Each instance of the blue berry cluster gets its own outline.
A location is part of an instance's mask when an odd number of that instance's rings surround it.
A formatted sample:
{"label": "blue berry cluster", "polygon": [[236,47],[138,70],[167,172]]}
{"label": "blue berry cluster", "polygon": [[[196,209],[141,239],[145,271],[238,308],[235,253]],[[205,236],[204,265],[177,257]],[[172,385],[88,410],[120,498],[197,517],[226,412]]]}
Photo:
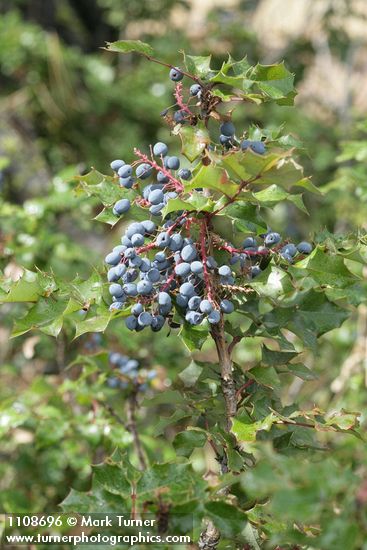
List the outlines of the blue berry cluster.
{"label": "blue berry cluster", "polygon": [[[307,241],[296,245],[282,241],[280,234],[270,230],[259,238],[247,235],[239,249],[225,241],[212,230],[210,214],[184,210],[169,213],[162,221],[162,212],[169,200],[192,193],[185,190],[185,181],[192,178],[191,168],[181,167],[181,160],[176,156],[170,156],[166,143],[158,142],[152,147],[150,157],[135,149],[138,160],[130,165],[119,159],[111,162],[111,166],[121,187],[138,192],[134,202],[147,213],[146,219],[130,223],[121,238],[121,244],[115,247],[105,258],[108,269],[109,292],[112,298],[111,311],[125,310],[130,313],[124,322],[130,331],[140,331],[147,327],[155,332],[161,330],[167,320],[172,326],[180,319],[191,325],[199,325],[205,321],[209,326],[220,323],[224,315],[234,312],[232,297],[239,287],[258,275],[267,264],[266,258],[273,253],[281,260],[291,263],[297,254],[309,254],[313,248]],[[265,154],[265,145],[262,141],[238,140],[235,136],[235,126],[229,119],[220,124],[220,143],[227,149],[231,147],[249,149],[258,154]],[[114,215],[120,216],[131,209],[131,199],[125,198],[116,202],[113,208]],[[181,81],[184,75],[179,68],[171,68],[170,78],[178,83],[175,88],[181,90]],[[190,87],[190,96],[200,100],[204,92],[201,84],[195,83]],[[182,118],[190,117],[190,109],[182,102],[182,96],[176,95]]]}
{"label": "blue berry cluster", "polygon": [[138,361],[118,352],[111,352],[109,355],[109,362],[116,375],[109,377],[107,381],[108,386],[115,389],[126,389],[133,383],[138,391],[142,391],[146,390],[150,381],[156,377],[156,372],[152,370],[143,377],[139,371],[140,366]]}

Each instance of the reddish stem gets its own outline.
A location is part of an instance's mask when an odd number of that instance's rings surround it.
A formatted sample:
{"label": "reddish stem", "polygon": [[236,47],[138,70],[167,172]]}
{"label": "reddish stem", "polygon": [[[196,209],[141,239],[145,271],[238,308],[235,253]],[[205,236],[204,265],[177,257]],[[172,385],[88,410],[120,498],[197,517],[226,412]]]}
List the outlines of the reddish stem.
{"label": "reddish stem", "polygon": [[234,253],[245,254],[249,256],[264,256],[269,254],[271,250],[267,249],[266,249],[258,251],[253,251],[242,249],[238,249],[231,246],[227,244],[219,245],[214,242],[214,245],[217,249],[224,250],[233,254]]}
{"label": "reddish stem", "polygon": [[176,84],[174,95],[176,99],[177,103],[181,110],[185,112],[190,116],[194,116],[193,114],[187,105],[187,104],[184,103],[183,94],[182,92],[183,88],[182,82],[180,82]]}
{"label": "reddish stem", "polygon": [[161,166],[152,159],[151,159],[146,155],[142,153],[138,148],[134,148],[134,153],[144,162],[148,164],[158,171],[161,171],[169,180],[173,184],[176,191],[180,192],[184,191],[184,187],[181,182],[172,176],[171,172],[168,171],[163,165]]}

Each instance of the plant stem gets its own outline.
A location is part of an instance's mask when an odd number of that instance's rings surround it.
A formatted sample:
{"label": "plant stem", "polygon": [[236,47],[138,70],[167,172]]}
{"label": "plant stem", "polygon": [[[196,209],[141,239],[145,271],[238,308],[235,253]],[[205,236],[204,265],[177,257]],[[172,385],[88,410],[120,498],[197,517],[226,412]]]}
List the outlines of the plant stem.
{"label": "plant stem", "polygon": [[225,337],[223,315],[219,324],[212,327],[211,334],[216,346],[221,373],[222,389],[225,402],[226,412],[226,428],[229,433],[232,425],[232,419],[235,415],[237,410],[237,403],[235,383],[233,377],[232,361],[229,352]]}
{"label": "plant stem", "polygon": [[130,432],[132,434],[134,447],[137,454],[140,466],[142,470],[146,470],[147,466],[142,446],[137,428],[136,419],[136,414],[137,400],[135,392],[128,398],[127,407],[127,428]]}

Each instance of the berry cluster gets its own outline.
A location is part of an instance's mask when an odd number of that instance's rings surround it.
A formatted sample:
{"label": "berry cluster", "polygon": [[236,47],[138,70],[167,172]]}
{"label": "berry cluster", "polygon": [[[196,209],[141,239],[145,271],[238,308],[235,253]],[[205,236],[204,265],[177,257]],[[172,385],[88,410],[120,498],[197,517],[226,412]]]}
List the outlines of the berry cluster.
{"label": "berry cluster", "polygon": [[156,371],[150,371],[143,375],[139,370],[140,365],[138,361],[118,352],[111,352],[109,355],[109,361],[111,366],[116,374],[115,376],[112,376],[107,379],[108,386],[112,388],[126,389],[133,383],[138,391],[143,391],[147,389],[149,381],[150,381],[156,377]]}
{"label": "berry cluster", "polygon": [[[132,308],[125,322],[128,329],[138,331],[150,326],[153,331],[161,330],[167,318],[172,322],[175,310],[180,318],[192,325],[198,325],[205,321],[212,325],[218,324],[224,315],[234,312],[234,305],[231,299],[234,293],[259,274],[269,261],[268,257],[274,253],[281,259],[291,263],[297,254],[309,254],[313,247],[305,241],[296,246],[290,243],[281,244],[281,235],[269,230],[266,234],[258,236],[263,239],[260,244],[255,236],[247,236],[238,249],[214,233],[212,222],[213,213],[184,210],[173,212],[162,218],[163,210],[170,200],[192,193],[185,190],[185,182],[193,177],[191,170],[182,166],[179,157],[169,155],[166,143],[158,142],[151,149],[149,157],[135,148],[137,160],[130,165],[119,159],[112,162],[111,167],[123,188],[136,190],[135,204],[147,211],[147,219],[132,222],[126,229],[121,241],[106,257],[105,261],[109,268],[107,277],[110,284],[109,291],[113,301],[110,311]],[[220,142],[225,149],[239,146],[244,150],[249,149],[258,154],[265,154],[265,144],[261,141],[237,140],[233,123],[226,119],[220,126]],[[173,117],[175,122],[182,123],[193,115],[187,105],[183,103],[181,85],[183,74],[177,67],[170,70],[170,78],[177,83],[175,94],[182,120]],[[125,213],[131,208],[131,201],[126,198],[117,201],[112,210],[117,217]],[[197,83],[191,86],[190,95],[200,100],[203,93],[203,87]]]}

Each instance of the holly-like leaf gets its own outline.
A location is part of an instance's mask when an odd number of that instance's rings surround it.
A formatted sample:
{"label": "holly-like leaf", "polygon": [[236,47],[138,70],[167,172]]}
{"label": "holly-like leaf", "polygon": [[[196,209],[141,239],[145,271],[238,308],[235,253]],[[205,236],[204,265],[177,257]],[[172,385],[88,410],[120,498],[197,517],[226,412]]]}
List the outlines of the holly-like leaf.
{"label": "holly-like leaf", "polygon": [[125,497],[129,497],[131,493],[131,485],[127,479],[122,468],[117,464],[111,464],[105,463],[103,464],[99,464],[93,467],[94,480],[98,482],[104,489],[113,494]]}
{"label": "holly-like leaf", "polygon": [[277,366],[286,364],[297,356],[299,352],[293,351],[282,351],[272,350],[263,345],[262,350],[262,364],[269,366]]}
{"label": "holly-like leaf", "polygon": [[247,524],[247,516],[243,511],[236,507],[221,500],[206,503],[204,507],[206,515],[210,518],[221,533],[223,537],[227,537],[231,539],[238,537]]}
{"label": "holly-like leaf", "polygon": [[208,79],[213,72],[210,67],[211,60],[211,56],[196,56],[188,55],[184,53],[184,61],[186,66],[187,72],[201,79]]}
{"label": "holly-like leaf", "polygon": [[184,186],[187,191],[191,191],[198,188],[212,189],[228,196],[234,195],[238,189],[237,185],[230,182],[226,173],[222,168],[214,164],[210,164],[207,166],[203,165],[191,181]]}
{"label": "holly-like leaf", "polygon": [[18,281],[13,281],[5,279],[1,281],[0,292],[0,302],[14,303],[17,302],[36,302],[40,296],[48,296],[57,289],[57,284],[53,276],[39,271],[35,272],[27,270],[24,271],[21,277]]}
{"label": "holly-like leaf", "polygon": [[304,259],[296,263],[290,270],[295,277],[310,277],[319,284],[322,285],[337,287],[345,287],[354,284],[356,280],[356,276],[346,267],[342,256],[333,254],[334,255],[328,254],[320,247],[316,247],[312,253]]}
{"label": "holly-like leaf", "polygon": [[246,373],[248,377],[255,380],[258,384],[266,386],[272,388],[280,388],[280,381],[279,377],[275,368],[270,366],[266,367],[259,366],[251,369]]}
{"label": "holly-like leaf", "polygon": [[200,350],[209,336],[208,327],[204,324],[196,326],[193,326],[185,322],[179,334],[180,337],[188,349],[189,351]]}
{"label": "holly-like leaf", "polygon": [[271,413],[261,420],[253,422],[247,415],[241,415],[233,419],[231,431],[236,437],[239,442],[243,443],[248,442],[252,442],[256,441],[256,436],[259,431],[269,431],[276,420],[276,416],[272,413]]}
{"label": "holly-like leaf", "polygon": [[251,89],[255,83],[257,87],[263,94],[281,105],[292,105],[296,92],[294,86],[294,76],[285,66],[283,62],[279,64],[267,65],[256,64],[258,65],[249,69],[243,83],[244,89]]}
{"label": "holly-like leaf", "polygon": [[106,49],[110,51],[121,53],[126,53],[135,52],[147,56],[151,56],[154,52],[153,48],[149,44],[142,42],[139,40],[120,40],[113,42],[107,42],[107,46]]}
{"label": "holly-like leaf", "polygon": [[178,133],[181,139],[182,145],[181,153],[191,162],[197,159],[207,146],[210,142],[210,137],[208,131],[202,123],[200,123],[194,127],[192,126],[180,126]]}
{"label": "holly-like leaf", "polygon": [[192,453],[195,448],[200,448],[204,446],[207,440],[207,436],[205,431],[196,428],[192,428],[182,432],[177,433],[173,442],[173,446],[178,456],[184,456],[188,458]]}

